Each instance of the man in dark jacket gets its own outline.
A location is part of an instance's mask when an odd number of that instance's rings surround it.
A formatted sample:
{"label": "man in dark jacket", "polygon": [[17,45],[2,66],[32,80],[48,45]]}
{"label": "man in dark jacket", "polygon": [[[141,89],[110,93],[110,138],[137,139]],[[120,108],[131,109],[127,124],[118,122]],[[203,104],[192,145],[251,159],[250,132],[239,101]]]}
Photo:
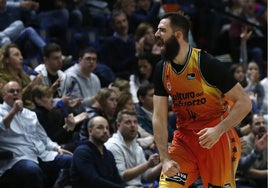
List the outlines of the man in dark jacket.
{"label": "man in dark jacket", "polygon": [[89,120],[88,125],[89,140],[82,143],[76,149],[74,153],[73,158],[71,170],[71,176],[73,188],[81,188],[88,187],[101,188],[105,187],[114,188],[122,188],[127,186],[122,180],[119,175],[118,171],[116,167],[115,160],[113,155],[110,151],[105,148],[104,143],[108,140],[109,136],[109,126],[108,122],[104,117],[100,116],[96,116]]}

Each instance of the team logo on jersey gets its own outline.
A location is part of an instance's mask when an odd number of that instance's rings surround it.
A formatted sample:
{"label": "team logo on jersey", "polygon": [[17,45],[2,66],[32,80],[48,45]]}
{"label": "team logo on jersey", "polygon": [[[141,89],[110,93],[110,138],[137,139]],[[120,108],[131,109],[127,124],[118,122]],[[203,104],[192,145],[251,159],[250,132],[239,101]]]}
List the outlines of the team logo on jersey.
{"label": "team logo on jersey", "polygon": [[171,92],[171,83],[168,81],[166,85],[169,92],[170,90]]}
{"label": "team logo on jersey", "polygon": [[188,75],[187,73],[187,78],[188,80],[192,80],[196,79],[196,74],[194,73],[189,73]]}
{"label": "team logo on jersey", "polygon": [[185,185],[187,178],[188,174],[184,173],[178,173],[177,175],[170,177],[166,177],[166,181],[170,181],[175,182],[182,185]]}

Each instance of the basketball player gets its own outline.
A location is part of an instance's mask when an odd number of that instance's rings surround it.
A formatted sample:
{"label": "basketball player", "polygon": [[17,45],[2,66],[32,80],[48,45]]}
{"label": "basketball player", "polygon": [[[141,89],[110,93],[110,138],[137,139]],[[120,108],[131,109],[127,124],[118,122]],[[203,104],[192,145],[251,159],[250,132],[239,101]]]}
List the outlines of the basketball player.
{"label": "basketball player", "polygon": [[[189,24],[187,20],[184,16],[174,13],[167,13],[160,21],[157,32],[155,34],[158,41],[162,46],[162,52],[165,59],[156,65],[155,78],[154,109],[153,120],[154,136],[159,152],[162,164],[162,172],[159,185],[160,188],[175,188],[189,187],[200,175],[205,188],[212,187],[228,187],[235,188],[235,174],[241,152],[240,140],[234,128],[251,110],[251,103],[249,98],[239,83],[235,81],[223,64],[209,54],[202,50],[190,47],[187,39],[189,28]],[[172,109],[177,115],[177,129],[174,134],[172,143],[168,150],[167,114],[168,116],[168,101],[169,95],[172,99]]]}

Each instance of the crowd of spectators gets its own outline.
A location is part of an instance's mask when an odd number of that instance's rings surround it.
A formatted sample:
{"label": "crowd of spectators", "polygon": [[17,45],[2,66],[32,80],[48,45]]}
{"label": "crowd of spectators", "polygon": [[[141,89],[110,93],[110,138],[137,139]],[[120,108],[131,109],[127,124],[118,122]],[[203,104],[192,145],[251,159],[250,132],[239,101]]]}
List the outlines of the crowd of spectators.
{"label": "crowd of spectators", "polygon": [[[157,148],[154,142],[152,122],[154,88],[153,83],[154,67],[161,58],[161,50],[154,36],[160,17],[167,12],[174,11],[186,16],[191,24],[190,32],[188,38],[191,46],[205,50],[219,58],[227,67],[248,94],[252,103],[252,112],[235,128],[241,137],[242,147],[242,154],[237,176],[237,188],[245,186],[255,188],[267,187],[268,165],[267,152],[268,98],[267,67],[267,0],[261,0],[96,0],[0,0],[0,171],[0,186],[44,187],[85,187],[89,185],[113,187],[156,187],[161,169]],[[176,124],[176,115],[170,111],[169,116],[169,141],[171,141]],[[203,183],[197,182],[191,187],[196,187]],[[33,180],[31,186],[25,179]],[[22,178],[15,179],[22,174]]]}

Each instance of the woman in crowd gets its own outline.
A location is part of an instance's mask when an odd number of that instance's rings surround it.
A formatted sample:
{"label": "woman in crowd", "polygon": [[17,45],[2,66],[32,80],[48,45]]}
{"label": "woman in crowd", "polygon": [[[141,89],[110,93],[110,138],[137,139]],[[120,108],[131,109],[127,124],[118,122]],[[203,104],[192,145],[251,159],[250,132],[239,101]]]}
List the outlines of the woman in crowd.
{"label": "woman in crowd", "polygon": [[74,151],[74,145],[73,132],[77,124],[82,121],[86,117],[87,113],[82,113],[79,120],[75,121],[74,117],[72,113],[68,113],[67,106],[66,108],[58,107],[60,106],[53,107],[53,90],[49,87],[45,85],[35,85],[32,90],[32,94],[33,100],[36,106],[35,111],[37,115],[39,121],[45,130],[47,134],[51,139],[59,144],[64,148],[70,151]]}
{"label": "woman in crowd", "polygon": [[93,101],[94,101],[92,105],[86,108],[87,116],[87,117],[83,123],[79,132],[79,140],[84,140],[89,138],[87,127],[87,124],[90,119],[96,116],[102,116],[106,118],[108,120],[110,129],[110,134],[112,135],[117,130],[115,122],[115,112],[117,104],[117,100],[118,96],[116,91],[112,89],[108,88],[102,88],[97,94],[94,98]]}
{"label": "woman in crowd", "polygon": [[131,75],[129,81],[130,87],[130,91],[133,96],[133,100],[135,104],[136,103],[138,102],[137,95],[137,91],[140,85],[148,83],[152,83],[152,79],[155,65],[158,61],[158,57],[150,53],[146,53],[139,56],[137,64],[137,68],[134,74]]}
{"label": "woman in crowd", "polygon": [[[10,44],[6,45],[1,48],[0,57],[0,89],[7,83],[10,81],[16,81],[21,85],[23,94],[23,102],[25,107],[30,109],[34,109],[34,104],[31,99],[31,89],[34,85],[41,84],[42,82],[42,77],[38,75],[32,82],[30,79],[29,75],[26,74],[23,69],[23,57],[19,48],[16,44]],[[2,97],[1,95],[1,99],[2,101]]]}

